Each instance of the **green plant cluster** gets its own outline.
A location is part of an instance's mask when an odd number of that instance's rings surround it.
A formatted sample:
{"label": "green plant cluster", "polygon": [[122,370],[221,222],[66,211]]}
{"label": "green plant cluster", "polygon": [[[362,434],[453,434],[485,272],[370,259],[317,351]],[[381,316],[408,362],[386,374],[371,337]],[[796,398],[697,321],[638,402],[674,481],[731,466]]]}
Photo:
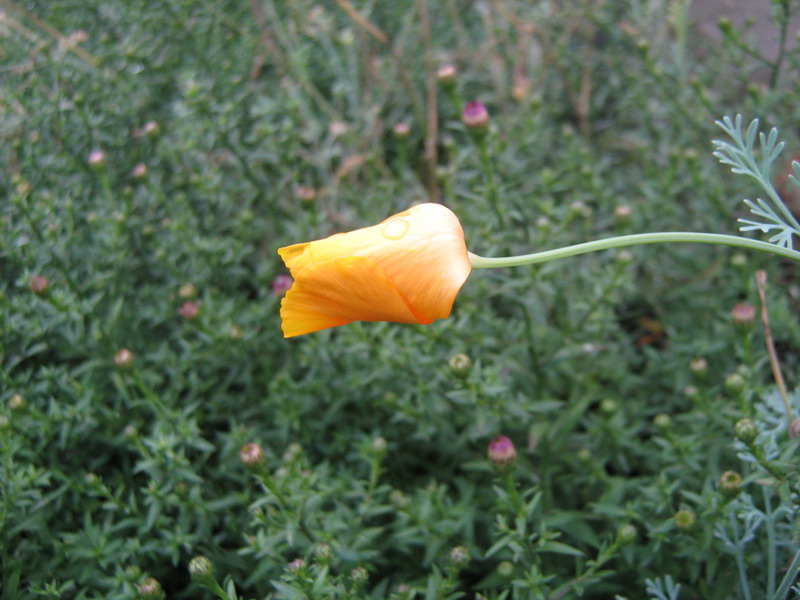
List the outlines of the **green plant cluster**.
{"label": "green plant cluster", "polygon": [[[362,322],[285,341],[277,315],[286,273],[275,248],[371,224],[418,201],[442,201],[460,215],[470,249],[485,256],[520,254],[623,233],[682,230],[733,233],[760,188],[717,163],[709,140],[724,137],[713,121],[739,112],[780,128],[788,149],[773,164],[774,188],[796,210],[800,197],[788,178],[799,116],[798,52],[791,50],[789,20],[799,7],[795,0],[772,1],[780,53],[763,56],[750,32],[722,22],[718,42],[694,34],[687,0],[535,2],[524,0],[417,0],[404,2],[280,0],[0,1],[0,596],[4,600],[42,598],[509,599],[628,598],[691,599],[789,598],[798,568],[797,372],[800,367],[797,267],[775,259],[717,247],[655,246],[598,253],[534,267],[474,272],[457,299],[452,317],[427,326]],[[485,103],[490,121],[479,137],[465,128],[460,111],[472,99]],[[516,457],[487,455],[489,443],[502,434],[514,444]],[[774,365],[780,364],[789,391],[775,387]],[[754,274],[767,272],[762,303]],[[437,70],[448,63],[456,70],[440,82]],[[762,305],[768,310],[771,336],[761,326]]]}

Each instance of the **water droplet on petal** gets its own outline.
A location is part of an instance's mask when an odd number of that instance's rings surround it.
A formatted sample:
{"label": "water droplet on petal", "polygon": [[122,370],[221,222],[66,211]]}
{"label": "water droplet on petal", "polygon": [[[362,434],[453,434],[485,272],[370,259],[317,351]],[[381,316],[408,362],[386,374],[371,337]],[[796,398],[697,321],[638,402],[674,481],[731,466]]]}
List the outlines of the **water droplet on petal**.
{"label": "water droplet on petal", "polygon": [[396,240],[402,238],[407,232],[409,228],[409,222],[403,219],[393,219],[384,225],[382,229],[382,233],[385,238]]}

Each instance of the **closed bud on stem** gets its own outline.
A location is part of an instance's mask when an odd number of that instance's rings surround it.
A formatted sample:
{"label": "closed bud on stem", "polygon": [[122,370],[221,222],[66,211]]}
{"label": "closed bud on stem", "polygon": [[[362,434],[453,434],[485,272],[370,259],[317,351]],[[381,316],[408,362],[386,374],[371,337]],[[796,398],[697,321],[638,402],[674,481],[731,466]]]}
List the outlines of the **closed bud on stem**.
{"label": "closed bud on stem", "polygon": [[631,524],[628,524],[621,526],[617,533],[617,539],[620,544],[627,544],[632,542],[636,539],[637,535],[637,530],[635,526]]}
{"label": "closed bud on stem", "polygon": [[731,316],[733,321],[736,326],[742,329],[747,329],[751,327],[755,319],[755,314],[756,310],[753,305],[745,303],[740,303],[735,305],[731,311]]}
{"label": "closed bud on stem", "polygon": [[369,575],[368,571],[364,567],[360,566],[352,569],[350,576],[352,581],[355,586],[360,587],[364,585],[368,581]]}
{"label": "closed bud on stem", "polygon": [[136,586],[139,597],[143,600],[156,600],[162,596],[162,589],[160,584],[156,579],[149,577],[144,580]]}
{"label": "closed bud on stem", "polygon": [[699,377],[705,376],[708,371],[708,364],[706,358],[699,357],[694,359],[690,362],[689,367],[693,374]]}
{"label": "closed bud on stem", "polygon": [[448,363],[451,370],[454,374],[465,379],[469,374],[473,365],[472,361],[469,356],[463,353],[458,353],[450,357]]}
{"label": "closed bud on stem", "polygon": [[178,310],[178,312],[185,320],[190,321],[194,320],[198,318],[200,314],[200,307],[199,303],[192,301],[187,301],[182,304]]}
{"label": "closed bud on stem", "polygon": [[248,468],[254,468],[264,463],[264,453],[262,447],[256,443],[248,443],[241,448],[239,452],[240,461]]}
{"label": "closed bud on stem", "polygon": [[455,86],[457,78],[457,70],[455,66],[451,64],[444,64],[437,71],[437,78],[440,84],[446,88],[452,88]]}
{"label": "closed bud on stem", "polygon": [[192,580],[204,586],[211,586],[216,584],[213,563],[205,556],[200,555],[193,558],[189,563],[188,569]]}
{"label": "closed bud on stem", "polygon": [[736,496],[741,491],[742,479],[741,475],[734,471],[725,471],[720,478],[720,490],[726,495],[730,497]]}
{"label": "closed bud on stem", "polygon": [[455,546],[450,552],[450,559],[452,563],[458,567],[462,567],[469,563],[471,557],[469,552],[467,548],[463,546]]}
{"label": "closed bud on stem", "polygon": [[397,138],[404,139],[408,137],[410,132],[410,126],[406,122],[401,122],[394,125],[392,130],[394,134]]}
{"label": "closed bud on stem", "polygon": [[732,373],[725,378],[724,387],[727,392],[734,395],[739,395],[745,390],[746,382],[740,373]]}
{"label": "closed bud on stem", "polygon": [[114,356],[114,363],[116,367],[122,370],[128,370],[132,368],[135,362],[135,358],[132,352],[126,348],[122,348],[116,352]]}
{"label": "closed bud on stem", "polygon": [[482,134],[486,132],[489,122],[489,114],[484,104],[478,101],[472,101],[465,106],[462,113],[462,120],[467,129],[471,132],[477,134]]}
{"label": "closed bud on stem", "polygon": [[754,421],[750,419],[740,419],[735,425],[735,434],[737,439],[750,446],[756,439],[759,433],[758,427]]}
{"label": "closed bud on stem", "polygon": [[105,164],[105,155],[102,151],[98,150],[94,150],[88,155],[87,161],[90,167],[97,169],[101,169]]}
{"label": "closed bud on stem", "polygon": [[659,431],[663,433],[667,431],[671,428],[671,416],[665,413],[660,413],[654,417],[653,422],[654,427]]}
{"label": "closed bud on stem", "polygon": [[282,296],[292,287],[293,281],[292,277],[287,274],[279,274],[272,280],[271,287],[272,294],[275,296]]}
{"label": "closed bud on stem", "polygon": [[197,295],[197,289],[192,283],[188,283],[188,282],[181,285],[178,291],[179,297],[183,299],[194,299]]}
{"label": "closed bud on stem", "polygon": [[328,562],[331,558],[333,554],[332,550],[329,544],[322,542],[316,546],[314,553],[317,559],[323,563]]}
{"label": "closed bud on stem", "polygon": [[287,566],[288,570],[293,573],[297,573],[305,569],[306,565],[306,561],[303,558],[299,557],[291,561]]}
{"label": "closed bud on stem", "polygon": [[696,517],[693,511],[686,509],[682,509],[675,513],[673,517],[673,522],[678,529],[684,531],[690,531],[694,526],[696,521]]}
{"label": "closed bud on stem", "polygon": [[135,179],[139,180],[145,178],[148,171],[147,166],[143,163],[137,163],[134,167],[130,175]]}
{"label": "closed bud on stem", "polygon": [[304,203],[310,203],[314,201],[317,197],[317,191],[313,187],[306,185],[301,185],[296,188],[295,193],[295,197],[299,200]]}
{"label": "closed bud on stem", "polygon": [[517,454],[516,449],[513,443],[507,436],[499,435],[492,440],[488,447],[488,459],[498,467],[504,467],[510,465],[515,461]]}
{"label": "closed bud on stem", "polygon": [[18,411],[24,409],[26,404],[25,398],[20,394],[16,393],[9,398],[8,404],[9,408],[14,411]]}
{"label": "closed bud on stem", "polygon": [[35,275],[30,278],[29,285],[31,290],[35,295],[39,296],[43,296],[47,294],[49,290],[49,283],[47,279],[43,276],[39,275]]}
{"label": "closed bud on stem", "polygon": [[607,398],[601,401],[600,407],[600,411],[606,416],[610,416],[616,413],[619,409],[619,405],[617,401],[611,398]]}

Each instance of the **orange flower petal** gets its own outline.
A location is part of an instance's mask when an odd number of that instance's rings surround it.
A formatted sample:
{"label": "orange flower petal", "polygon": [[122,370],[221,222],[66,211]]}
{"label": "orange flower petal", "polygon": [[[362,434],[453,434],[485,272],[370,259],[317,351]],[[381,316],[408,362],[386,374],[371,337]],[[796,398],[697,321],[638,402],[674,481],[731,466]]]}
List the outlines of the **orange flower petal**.
{"label": "orange flower petal", "polygon": [[296,281],[282,302],[281,313],[285,337],[289,337],[355,321],[390,321],[427,324],[438,318],[449,316],[455,297],[471,271],[462,228],[456,216],[446,207],[436,204],[422,204],[396,215],[377,225],[315,241],[284,247],[278,251]]}

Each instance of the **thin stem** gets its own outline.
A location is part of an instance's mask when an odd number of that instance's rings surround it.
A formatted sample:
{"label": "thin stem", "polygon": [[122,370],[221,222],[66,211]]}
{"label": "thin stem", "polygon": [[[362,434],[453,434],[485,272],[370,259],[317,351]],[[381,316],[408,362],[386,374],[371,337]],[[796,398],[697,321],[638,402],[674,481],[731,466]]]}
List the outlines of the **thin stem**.
{"label": "thin stem", "polygon": [[773,513],[770,498],[771,489],[767,486],[762,486],[764,500],[766,519],[767,547],[767,596],[771,597],[774,593],[776,583],[775,579],[777,559],[776,554],[777,547],[775,527],[775,517]]}
{"label": "thin stem", "polygon": [[749,586],[745,563],[743,555],[743,543],[739,537],[739,532],[734,509],[729,512],[733,534],[737,541],[733,549],[743,595],[746,600],[752,600],[752,598]]}
{"label": "thin stem", "polygon": [[800,569],[800,549],[798,549],[778,589],[771,600],[784,600],[791,587],[794,582],[798,572]]}
{"label": "thin stem", "polygon": [[492,208],[496,215],[501,228],[505,226],[505,222],[498,201],[498,190],[490,155],[488,147],[487,135],[485,133],[477,138],[477,142],[483,174],[486,180],[488,196]]}
{"label": "thin stem", "polygon": [[759,270],[756,274],[756,278],[761,307],[761,314],[764,327],[765,338],[774,379],[782,398],[786,413],[787,427],[787,431],[791,431],[793,419],[793,412],[791,407],[791,403],[782,372],[773,337],[768,314],[766,294],[766,284],[767,276],[765,271]]}
{"label": "thin stem", "polygon": [[775,245],[771,243],[732,235],[691,232],[657,232],[613,237],[520,256],[489,258],[469,253],[470,261],[474,269],[487,268],[498,268],[538,264],[588,253],[604,250],[635,245],[661,243],[699,243],[724,245],[766,252],[800,262],[800,252]]}

